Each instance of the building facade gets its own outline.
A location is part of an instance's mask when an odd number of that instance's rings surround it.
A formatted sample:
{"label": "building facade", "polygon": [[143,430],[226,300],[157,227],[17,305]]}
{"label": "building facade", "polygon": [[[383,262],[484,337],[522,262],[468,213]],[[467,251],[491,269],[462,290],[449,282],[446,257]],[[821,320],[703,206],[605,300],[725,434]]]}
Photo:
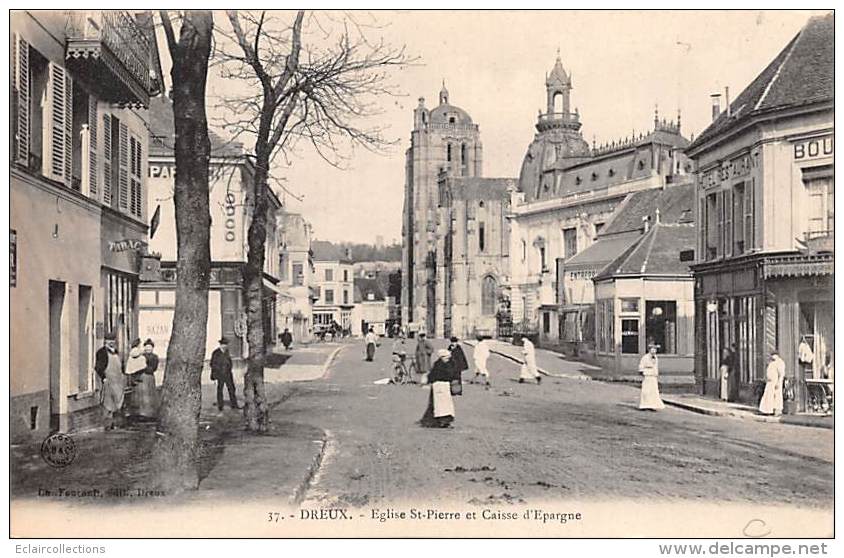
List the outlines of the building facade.
{"label": "building facade", "polygon": [[387,335],[387,325],[389,317],[389,305],[381,282],[374,278],[356,277],[354,281],[354,308],[352,312],[352,335],[365,335],[371,326],[377,335],[382,336]]}
{"label": "building facade", "polygon": [[313,305],[317,298],[314,286],[315,271],[311,248],[311,238],[312,228],[302,215],[282,210],[279,215],[278,239],[279,243],[279,285],[284,293],[279,297],[278,310],[278,331],[282,332],[285,328],[290,330],[295,342],[311,342],[313,332]]}
{"label": "building facade", "polygon": [[497,332],[497,316],[501,299],[508,296],[510,239],[508,216],[511,193],[516,189],[516,179],[451,177],[445,172],[440,176],[439,187],[436,257],[436,268],[433,278],[436,286],[434,334],[446,338],[455,335],[459,337],[495,336]]}
{"label": "building facade", "polygon": [[577,108],[571,109],[572,82],[559,57],[545,82],[547,107],[538,117],[535,136],[526,153],[520,173],[518,190],[513,192],[510,211],[510,278],[512,319],[516,328],[526,334],[534,334],[546,345],[560,345],[560,327],[568,320],[578,330],[567,334],[573,342],[590,335],[581,328],[592,328],[577,316],[595,300],[591,277],[584,273],[571,275],[572,284],[558,284],[567,277],[564,272],[558,272],[556,261],[565,262],[592,244],[620,204],[632,193],[674,185],[684,180],[691,165],[682,152],[689,142],[682,136],[679,113],[676,122],[663,120],[655,113],[653,129],[606,145],[590,147],[582,136],[580,114]]}
{"label": "building facade", "polygon": [[428,110],[422,97],[413,113],[413,129],[411,133],[411,145],[406,154],[402,239],[402,291],[401,296],[402,322],[414,330],[424,330],[433,336],[437,324],[436,307],[437,217],[439,198],[438,182],[441,171],[451,176],[477,177],[482,175],[482,148],[478,127],[466,111],[449,103],[449,94],[444,84],[439,96],[439,106]]}
{"label": "building facade", "polygon": [[161,91],[161,74],[151,15],[114,10],[101,12],[19,11],[11,12],[10,211],[10,298],[11,324],[10,427],[12,439],[43,438],[48,432],[72,430],[98,423],[99,381],[93,372],[94,356],[106,333],[115,332],[121,353],[138,334],[137,287],[147,239],[147,128],[149,99]]}
{"label": "building facade", "polygon": [[313,320],[315,333],[323,332],[335,324],[350,334],[352,330],[352,312],[354,308],[354,268],[349,254],[343,255],[324,247],[314,251],[315,285],[318,297],[313,306]]}
{"label": "building facade", "polygon": [[713,121],[688,149],[696,167],[698,237],[695,282],[697,365],[702,392],[720,396],[718,369],[724,348],[735,348],[735,377],[739,380],[726,396],[755,403],[770,354],[777,350],[786,363],[787,403],[789,410],[823,412],[830,411],[834,337],[833,290],[834,268],[833,237],[834,227],[834,16],[814,17],[738,97],[723,110],[713,110]]}
{"label": "building facade", "polygon": [[[255,186],[253,165],[240,144],[226,142],[211,132],[212,149],[210,162],[211,268],[209,299],[209,314],[206,336],[206,358],[210,358],[220,336],[229,338],[232,358],[243,358],[249,353],[246,341],[246,303],[243,285],[243,271],[247,258],[247,235],[253,208],[251,200]],[[157,228],[150,232],[149,247],[161,257],[159,277],[141,284],[139,293],[140,319],[140,337],[153,339],[160,355],[166,355],[175,307],[175,295],[177,260],[176,222],[173,195],[175,184],[175,165],[172,103],[166,96],[154,100],[151,109],[148,213],[157,216]],[[268,189],[269,204],[264,275],[264,333],[266,346],[271,347],[277,340],[276,305],[280,292],[278,274],[279,262],[276,215],[281,206],[277,197]]]}

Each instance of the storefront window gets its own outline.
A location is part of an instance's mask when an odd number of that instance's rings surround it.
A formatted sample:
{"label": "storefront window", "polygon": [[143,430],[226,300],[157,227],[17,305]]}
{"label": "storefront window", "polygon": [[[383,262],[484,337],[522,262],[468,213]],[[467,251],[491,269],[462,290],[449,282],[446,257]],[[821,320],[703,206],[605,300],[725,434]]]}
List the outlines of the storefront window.
{"label": "storefront window", "polygon": [[646,301],[646,335],[648,343],[656,343],[658,353],[676,354],[677,350],[677,332],[676,301]]}
{"label": "storefront window", "polygon": [[621,321],[621,350],[622,354],[635,354],[639,353],[639,318],[623,318]]}

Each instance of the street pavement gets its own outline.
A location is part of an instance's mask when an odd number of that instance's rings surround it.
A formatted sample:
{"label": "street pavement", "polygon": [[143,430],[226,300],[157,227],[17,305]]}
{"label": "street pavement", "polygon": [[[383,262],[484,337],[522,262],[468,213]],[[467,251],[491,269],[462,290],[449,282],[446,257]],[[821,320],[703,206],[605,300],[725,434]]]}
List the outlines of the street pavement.
{"label": "street pavement", "polygon": [[[832,431],[779,424],[766,424],[700,415],[671,407],[657,413],[638,411],[638,391],[628,386],[566,378],[545,378],[541,385],[517,383],[518,365],[497,355],[489,359],[493,388],[466,384],[463,397],[456,398],[456,420],[454,429],[425,429],[415,425],[426,407],[428,392],[423,386],[376,385],[372,382],[389,376],[391,367],[389,342],[377,350],[375,362],[364,362],[362,343],[345,349],[323,380],[302,386],[277,412],[287,420],[307,422],[327,432],[330,448],[308,500],[322,505],[365,506],[394,501],[440,501],[489,504],[524,503],[554,499],[673,499],[765,504],[785,504],[801,507],[831,509],[833,498],[833,440]],[[472,348],[464,346],[470,361]]]}

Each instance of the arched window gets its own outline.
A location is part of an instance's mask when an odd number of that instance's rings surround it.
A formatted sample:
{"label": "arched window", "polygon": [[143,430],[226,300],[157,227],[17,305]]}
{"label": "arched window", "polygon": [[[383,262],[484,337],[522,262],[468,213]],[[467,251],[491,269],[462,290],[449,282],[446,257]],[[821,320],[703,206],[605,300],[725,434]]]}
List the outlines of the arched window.
{"label": "arched window", "polygon": [[553,100],[553,107],[555,113],[559,114],[563,112],[563,97],[562,93],[554,93]]}
{"label": "arched window", "polygon": [[496,313],[497,301],[497,280],[492,276],[489,275],[484,277],[482,284],[482,292],[481,309],[483,315],[493,315]]}

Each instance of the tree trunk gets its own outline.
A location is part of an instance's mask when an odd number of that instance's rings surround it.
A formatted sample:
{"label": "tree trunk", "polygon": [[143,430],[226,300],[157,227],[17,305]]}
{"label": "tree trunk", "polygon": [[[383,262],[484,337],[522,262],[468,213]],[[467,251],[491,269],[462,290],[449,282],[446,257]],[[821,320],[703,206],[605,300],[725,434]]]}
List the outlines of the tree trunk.
{"label": "tree trunk", "polygon": [[177,241],[177,268],[176,303],[166,363],[158,428],[159,433],[153,452],[153,462],[159,486],[172,493],[198,487],[198,428],[201,399],[201,375],[205,358],[210,260],[209,166],[210,148],[205,106],[206,79],[211,45],[213,21],[209,11],[190,11],[185,14],[177,44],[168,37],[173,65],[172,69],[176,172],[174,197]]}
{"label": "tree trunk", "polygon": [[248,356],[247,369],[244,379],[245,412],[248,430],[263,432],[267,430],[269,420],[264,387],[265,342],[264,335],[263,274],[264,265],[267,221],[268,157],[261,156],[260,151],[256,161],[256,170],[253,183],[251,220],[248,232],[248,245],[247,262],[243,269],[243,276],[246,295]]}

